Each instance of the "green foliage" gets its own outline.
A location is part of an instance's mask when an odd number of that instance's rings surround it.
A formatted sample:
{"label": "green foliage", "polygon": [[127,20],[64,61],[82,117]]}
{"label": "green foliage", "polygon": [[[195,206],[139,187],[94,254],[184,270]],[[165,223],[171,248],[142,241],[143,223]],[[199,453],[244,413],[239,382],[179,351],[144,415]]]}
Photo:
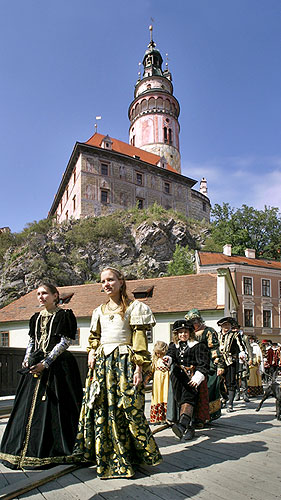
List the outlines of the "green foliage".
{"label": "green foliage", "polygon": [[124,231],[124,226],[114,215],[111,215],[98,218],[92,218],[82,219],[73,225],[73,227],[65,234],[66,240],[76,245],[85,245],[90,242],[99,240],[101,238],[113,238],[118,239],[123,237]]}
{"label": "green foliage", "polygon": [[167,276],[175,276],[189,274],[194,274],[194,252],[187,247],[182,247],[176,243],[176,248],[174,252],[172,261],[168,265],[167,272]]}
{"label": "green foliage", "polygon": [[48,218],[37,221],[33,221],[32,223],[27,223],[26,226],[20,234],[20,236],[24,239],[34,233],[39,234],[47,234],[47,233],[55,223],[53,218]]}
{"label": "green foliage", "polygon": [[13,246],[17,245],[17,242],[14,234],[9,232],[4,232],[0,234],[0,262],[2,262],[5,254],[8,249]]}
{"label": "green foliage", "polygon": [[281,230],[281,217],[278,208],[269,207],[265,206],[264,210],[258,210],[244,204],[241,208],[237,209],[232,208],[228,203],[223,203],[222,207],[216,203],[212,211],[211,237],[205,243],[204,250],[222,251],[223,245],[228,243],[232,245],[233,254],[244,255],[245,248],[252,248],[256,250],[256,257],[277,259],[280,260],[281,244],[280,238]]}

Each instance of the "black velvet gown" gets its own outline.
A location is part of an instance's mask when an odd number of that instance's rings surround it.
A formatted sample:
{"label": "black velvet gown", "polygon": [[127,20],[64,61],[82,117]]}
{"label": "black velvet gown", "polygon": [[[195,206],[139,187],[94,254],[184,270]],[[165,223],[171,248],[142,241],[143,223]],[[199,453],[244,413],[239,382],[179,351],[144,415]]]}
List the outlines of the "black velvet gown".
{"label": "black velvet gown", "polygon": [[[52,362],[49,368],[44,370],[39,378],[35,378],[32,374],[28,373],[22,376],[16,393],[14,406],[3,436],[0,451],[0,459],[6,466],[14,469],[25,468],[42,468],[72,461],[72,451],[76,435],[82,396],[82,385],[78,365],[73,355],[69,351],[64,351]],[[46,330],[50,333],[47,352],[51,351],[55,345],[59,343],[62,336],[74,339],[77,327],[75,316],[71,310],[58,309],[52,317],[48,320]],[[40,340],[41,331],[39,313],[35,313],[30,320],[29,336]]]}

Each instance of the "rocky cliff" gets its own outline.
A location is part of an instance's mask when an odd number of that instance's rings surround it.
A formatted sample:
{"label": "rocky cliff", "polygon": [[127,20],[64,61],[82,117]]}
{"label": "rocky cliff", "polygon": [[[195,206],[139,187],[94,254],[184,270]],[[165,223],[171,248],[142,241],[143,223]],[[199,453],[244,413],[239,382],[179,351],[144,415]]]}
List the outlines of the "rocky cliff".
{"label": "rocky cliff", "polygon": [[42,279],[47,279],[59,286],[82,284],[86,282],[94,282],[98,279],[100,270],[106,265],[123,268],[128,279],[162,276],[167,274],[167,266],[172,259],[177,244],[192,251],[201,247],[209,230],[206,224],[187,220],[178,214],[154,207],[148,211],[119,212],[109,216],[96,219],[85,219],[77,221],[69,221],[60,225],[49,221],[44,224],[32,223],[20,238],[15,239],[3,255],[0,265],[0,307],[36,288]]}

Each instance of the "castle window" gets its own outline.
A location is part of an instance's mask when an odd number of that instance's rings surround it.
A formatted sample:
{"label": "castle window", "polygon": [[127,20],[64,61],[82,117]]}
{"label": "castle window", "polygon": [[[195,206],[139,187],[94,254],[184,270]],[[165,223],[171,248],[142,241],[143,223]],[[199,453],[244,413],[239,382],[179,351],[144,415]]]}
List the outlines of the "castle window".
{"label": "castle window", "polygon": [[152,57],[151,56],[147,56],[146,61],[146,66],[148,66],[152,64]]}
{"label": "castle window", "polygon": [[172,144],[173,143],[172,138],[172,132],[171,128],[168,129],[169,137],[169,144]]}
{"label": "castle window", "polygon": [[131,145],[135,146],[135,135],[133,135],[131,139]]}
{"label": "castle window", "polygon": [[272,313],[271,315],[271,310],[263,310],[263,327],[267,328],[271,328],[271,323],[272,325],[271,319]]}
{"label": "castle window", "polygon": [[65,219],[68,220],[68,211],[66,211],[65,215]]}
{"label": "castle window", "polygon": [[144,207],[144,200],[140,198],[137,198],[136,203],[138,209],[143,209]]}
{"label": "castle window", "polygon": [[76,209],[76,195],[74,195],[73,198],[72,202],[73,200],[73,213]]}
{"label": "castle window", "polygon": [[61,214],[63,210],[62,205],[62,199],[60,202],[60,212]]}
{"label": "castle window", "polygon": [[207,206],[205,201],[203,201],[202,204],[202,208],[205,213],[207,210]]}
{"label": "castle window", "polygon": [[167,127],[164,127],[163,131],[164,129],[164,143],[167,143],[168,141],[167,131]]}
{"label": "castle window", "polygon": [[168,194],[170,194],[170,184],[167,182],[165,182],[164,185],[164,192]]}
{"label": "castle window", "polygon": [[109,202],[109,195],[108,191],[104,190],[101,190],[101,203],[106,204],[110,203]]}
{"label": "castle window", "polygon": [[109,168],[108,170],[108,166],[107,164],[103,164],[102,162],[101,167],[101,175],[106,176],[108,176]]}
{"label": "castle window", "polygon": [[65,191],[66,201],[68,200],[69,194],[68,190],[68,186],[67,186]]}
{"label": "castle window", "polygon": [[73,173],[73,184],[77,183],[76,182],[76,168],[74,168]]}
{"label": "castle window", "polygon": [[139,185],[143,185],[143,175],[140,173],[136,173],[136,183]]}
{"label": "castle window", "polygon": [[0,347],[9,347],[9,332],[0,332]]}

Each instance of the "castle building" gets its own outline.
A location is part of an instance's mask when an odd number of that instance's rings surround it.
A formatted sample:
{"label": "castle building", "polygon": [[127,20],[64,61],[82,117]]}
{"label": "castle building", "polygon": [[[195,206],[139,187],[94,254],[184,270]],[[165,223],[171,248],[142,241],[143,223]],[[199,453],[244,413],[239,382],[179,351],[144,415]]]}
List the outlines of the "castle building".
{"label": "castle building", "polygon": [[179,134],[180,128],[178,120],[180,109],[179,103],[173,94],[172,77],[167,64],[165,70],[162,70],[163,59],[152,37],[152,27],[150,27],[151,38],[143,59],[144,72],[135,85],[134,99],[129,107],[130,128],[129,133],[129,144],[114,138],[96,132],[88,141],[76,143],[48,215],[55,216],[58,222],[73,218],[105,215],[121,209],[137,206],[141,209],[157,203],[167,209],[172,208],[191,218],[209,220],[211,207],[207,192],[207,180],[202,178],[199,192],[193,188],[197,181],[181,174],[181,164],[179,142]]}

